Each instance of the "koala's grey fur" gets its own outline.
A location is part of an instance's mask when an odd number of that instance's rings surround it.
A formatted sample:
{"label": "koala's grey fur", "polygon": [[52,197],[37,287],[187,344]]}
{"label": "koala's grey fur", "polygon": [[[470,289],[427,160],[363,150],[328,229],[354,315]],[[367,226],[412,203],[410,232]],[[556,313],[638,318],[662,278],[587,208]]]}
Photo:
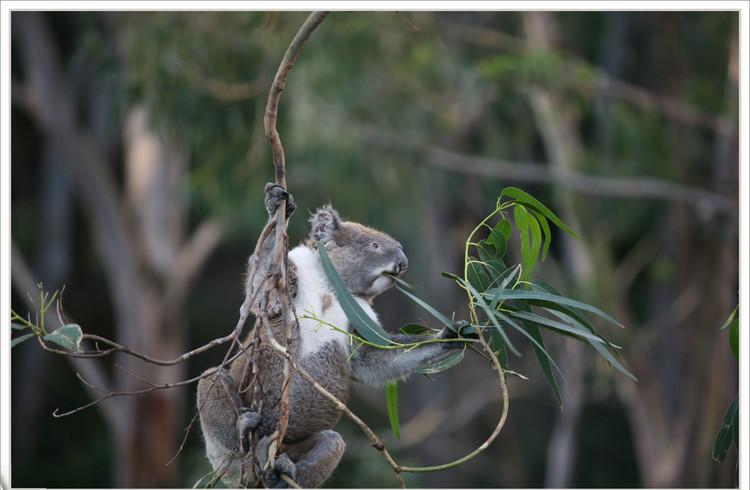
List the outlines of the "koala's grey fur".
{"label": "koala's grey fur", "polygon": [[[319,316],[346,330],[350,327],[321,270],[316,249],[324,245],[334,266],[348,288],[367,312],[377,321],[377,317],[371,306],[373,298],[393,285],[394,281],[383,272],[400,274],[407,269],[407,258],[400,243],[384,233],[354,222],[343,221],[330,205],[319,208],[312,217],[309,239],[289,253],[290,281],[296,317],[303,317],[311,303]],[[229,486],[254,486],[257,482],[251,468],[246,468],[247,434],[253,430],[262,442],[276,429],[281,392],[283,360],[264,340],[266,334],[261,330],[261,343],[254,347],[257,351],[258,377],[252,380],[247,379],[251,369],[248,355],[237,358],[228,371],[219,369],[200,381],[198,388],[198,404],[208,459]],[[309,319],[301,319],[291,338],[291,351],[296,352],[299,365],[338,399],[346,403],[352,378],[375,386],[401,378],[447,358],[457,343],[434,343],[410,350],[385,350],[360,345],[352,356],[348,338],[344,334],[322,328],[313,329]],[[292,375],[289,397],[289,421],[286,435],[273,471],[265,478],[269,486],[286,486],[278,475],[287,474],[304,487],[317,487],[329,477],[341,458],[345,445],[340,435],[332,430],[342,414],[299,375]],[[291,196],[277,186],[267,186],[267,206],[271,221],[277,206],[284,200],[293,207]],[[406,343],[424,340],[427,336],[393,335],[394,341]],[[286,327],[280,321],[272,322],[271,330],[278,339]],[[243,390],[250,382],[257,383],[261,399],[250,399],[253,390]],[[438,336],[445,339],[453,334],[446,329]],[[260,416],[246,407],[259,406]]]}

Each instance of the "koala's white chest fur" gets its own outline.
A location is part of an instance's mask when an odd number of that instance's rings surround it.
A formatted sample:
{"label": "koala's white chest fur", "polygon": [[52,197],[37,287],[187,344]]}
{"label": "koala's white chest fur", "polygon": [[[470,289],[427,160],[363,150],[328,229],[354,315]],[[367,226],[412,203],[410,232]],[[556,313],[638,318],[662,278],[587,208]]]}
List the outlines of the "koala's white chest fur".
{"label": "koala's white chest fur", "polygon": [[[299,321],[302,356],[314,353],[330,342],[339,342],[342,347],[348,351],[349,345],[349,337],[345,334],[334,329],[316,320],[302,317],[314,316],[345,331],[350,331],[349,322],[328,281],[317,254],[314,250],[304,245],[300,245],[290,251],[288,256],[297,268],[297,294],[294,304],[295,311]],[[371,306],[364,299],[354,297],[363,309],[374,321],[379,322],[378,318]]]}

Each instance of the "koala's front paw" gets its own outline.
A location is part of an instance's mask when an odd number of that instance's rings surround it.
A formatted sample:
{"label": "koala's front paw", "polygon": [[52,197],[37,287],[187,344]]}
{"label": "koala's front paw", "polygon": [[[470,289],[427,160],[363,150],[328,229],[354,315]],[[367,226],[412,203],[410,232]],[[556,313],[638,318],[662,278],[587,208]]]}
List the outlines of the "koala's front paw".
{"label": "koala's front paw", "polygon": [[296,479],[296,464],[290,460],[286,453],[281,453],[276,459],[273,468],[268,471],[265,478],[268,488],[287,488],[288,484],[282,479],[282,475],[285,475],[293,480]]}
{"label": "koala's front paw", "polygon": [[294,201],[293,196],[282,187],[274,183],[267,183],[265,187],[265,205],[269,216],[273,215],[282,201],[286,201],[286,217],[289,218],[296,209],[296,205]]}
{"label": "koala's front paw", "polygon": [[246,407],[240,408],[240,413],[237,419],[237,432],[240,438],[240,447],[243,453],[248,453],[251,447],[251,443],[250,439],[253,431],[260,424],[261,418],[258,413]]}
{"label": "koala's front paw", "polygon": [[[456,339],[463,338],[476,339],[478,335],[475,327],[465,320],[461,320],[454,322],[453,329],[446,327],[436,336],[439,339]],[[453,342],[445,344],[447,347],[454,348],[462,347],[466,344],[463,342]]]}

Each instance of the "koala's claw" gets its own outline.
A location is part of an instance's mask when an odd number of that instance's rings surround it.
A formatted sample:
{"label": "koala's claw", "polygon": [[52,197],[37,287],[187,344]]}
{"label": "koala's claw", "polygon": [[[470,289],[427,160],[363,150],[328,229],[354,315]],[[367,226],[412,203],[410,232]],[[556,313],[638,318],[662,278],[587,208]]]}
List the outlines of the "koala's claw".
{"label": "koala's claw", "polygon": [[[446,327],[437,335],[437,338],[442,339],[451,339],[468,338],[475,339],[479,337],[475,327],[465,320],[461,320],[454,322],[453,329]],[[464,347],[464,342],[452,342],[447,344],[448,347]]]}
{"label": "koala's claw", "polygon": [[281,453],[276,459],[273,468],[268,471],[265,478],[268,488],[287,488],[288,484],[280,476],[285,475],[294,480],[296,479],[296,464],[290,460],[286,453]]}
{"label": "koala's claw", "polygon": [[243,453],[247,453],[250,451],[251,443],[250,439],[252,431],[260,425],[261,418],[258,413],[246,407],[242,407],[240,410],[240,414],[237,420],[237,431],[240,437],[240,447]]}
{"label": "koala's claw", "polygon": [[286,217],[289,218],[296,209],[296,205],[294,201],[293,196],[282,187],[274,183],[267,183],[265,187],[265,205],[269,215],[273,215],[282,201],[286,201]]}

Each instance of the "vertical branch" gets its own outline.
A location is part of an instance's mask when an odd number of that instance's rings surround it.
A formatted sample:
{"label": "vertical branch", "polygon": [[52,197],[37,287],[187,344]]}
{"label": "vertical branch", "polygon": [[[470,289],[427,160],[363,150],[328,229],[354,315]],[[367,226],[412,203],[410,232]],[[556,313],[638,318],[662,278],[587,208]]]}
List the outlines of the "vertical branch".
{"label": "vertical branch", "polygon": [[[327,16],[328,12],[312,12],[302,25],[288,47],[276,73],[269,92],[264,119],[265,133],[271,147],[276,184],[286,189],[286,171],[284,151],[276,125],[278,116],[278,109],[281,95],[285,87],[288,76],[309,36]],[[284,346],[288,353],[291,342],[293,327],[289,313],[291,302],[287,285],[288,269],[287,255],[288,239],[286,232],[286,206],[279,206],[276,212],[276,222],[274,247],[271,253],[274,263],[280,265],[276,273],[276,290],[281,308],[281,317],[286,328]],[[268,461],[271,465],[275,459],[275,453],[281,445],[288,425],[289,408],[288,404],[291,373],[290,359],[284,355],[283,378],[279,418],[276,429],[274,450],[269,449]]]}

